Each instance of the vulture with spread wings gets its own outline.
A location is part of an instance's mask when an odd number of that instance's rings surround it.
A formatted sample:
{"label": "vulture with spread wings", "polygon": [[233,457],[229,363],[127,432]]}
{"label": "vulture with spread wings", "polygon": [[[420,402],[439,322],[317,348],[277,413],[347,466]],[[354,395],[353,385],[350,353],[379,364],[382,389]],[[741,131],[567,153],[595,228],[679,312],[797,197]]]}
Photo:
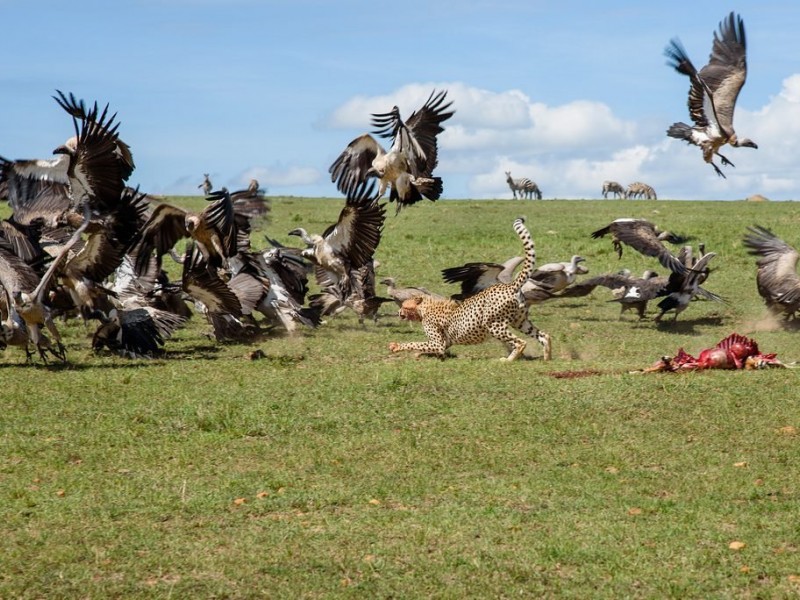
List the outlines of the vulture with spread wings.
{"label": "vulture with spread wings", "polygon": [[380,183],[378,193],[380,199],[390,187],[390,201],[397,202],[397,213],[404,206],[413,204],[424,198],[434,201],[440,197],[443,189],[441,178],[431,175],[438,162],[437,135],[444,130],[441,124],[455,113],[448,110],[452,102],[445,103],[447,91],[434,91],[422,107],[403,122],[397,105],[389,113],[376,113],[372,115],[373,133],[380,137],[393,139],[388,153],[369,133],[359,136],[350,143],[330,167],[331,179],[342,193],[348,194],[372,176],[378,178]]}
{"label": "vulture with spread wings", "polygon": [[701,148],[704,160],[712,165],[718,175],[725,177],[724,172],[712,161],[715,155],[719,156],[723,165],[734,166],[727,158],[719,153],[719,149],[726,144],[736,147],[758,147],[751,139],[738,137],[733,126],[734,106],[747,75],[745,30],[741,17],[732,12],[719,24],[719,31],[715,32],[709,63],[698,72],[678,39],[673,39],[665,50],[670,65],[680,73],[688,76],[691,82],[688,99],[689,112],[694,124],[693,128],[683,122],[674,123],[667,131],[668,136],[686,141]]}
{"label": "vulture with spread wings", "polygon": [[644,219],[634,218],[620,218],[602,228],[592,232],[591,237],[597,239],[611,233],[614,248],[621,259],[622,253],[622,244],[625,243],[646,256],[656,257],[662,265],[673,272],[682,273],[686,270],[686,266],[663,245],[664,240],[674,243],[683,243],[687,239],[666,231],[661,231],[652,223]]}
{"label": "vulture with spread wings", "polygon": [[757,257],[757,274],[756,281],[758,291],[770,311],[776,315],[782,315],[787,319],[794,319],[800,307],[800,278],[797,272],[797,265],[800,255],[797,250],[778,237],[770,230],[760,226],[748,227],[749,233],[745,236],[743,242],[749,253]]}
{"label": "vulture with spread wings", "polygon": [[325,281],[318,281],[323,287],[329,285],[340,285],[345,298],[351,291],[349,272],[359,269],[371,260],[380,241],[385,217],[385,205],[379,203],[374,194],[374,182],[368,181],[359,185],[350,193],[336,223],[331,225],[320,235],[311,235],[303,228],[296,228],[287,234],[300,237],[307,246],[302,255],[325,271]]}
{"label": "vulture with spread wings", "polygon": [[224,188],[206,197],[209,203],[204,210],[196,214],[166,203],[157,206],[142,229],[141,238],[133,252],[136,256],[135,270],[137,274],[143,274],[147,269],[150,258],[154,249],[159,267],[163,256],[171,251],[177,242],[184,238],[192,238],[208,265],[212,267],[221,267],[238,252],[238,236],[233,205],[230,194]]}

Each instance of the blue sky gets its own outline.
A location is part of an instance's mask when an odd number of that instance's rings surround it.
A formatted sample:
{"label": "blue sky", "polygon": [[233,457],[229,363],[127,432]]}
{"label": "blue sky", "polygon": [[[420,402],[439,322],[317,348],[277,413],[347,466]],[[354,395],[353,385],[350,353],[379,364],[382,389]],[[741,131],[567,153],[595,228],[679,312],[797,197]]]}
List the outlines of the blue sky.
{"label": "blue sky", "polygon": [[[338,196],[326,170],[350,140],[369,129],[370,112],[386,112],[396,103],[404,116],[420,106],[434,88],[448,90],[456,112],[441,136],[438,173],[444,180],[444,198],[510,198],[503,171],[536,180],[546,197],[598,198],[603,180],[650,182],[662,198],[740,199],[758,192],[774,200],[800,199],[800,7],[795,0],[723,3],[679,0],[667,3],[528,0],[366,2],[346,0],[328,1],[171,0],[40,2],[0,0],[2,69],[0,75],[0,155],[12,158],[45,158],[72,133],[71,120],[51,98],[56,88],[111,107],[121,120],[120,136],[131,145],[137,167],[130,182],[153,194],[196,194],[204,172],[210,173],[216,187],[239,188],[255,176],[271,195]],[[736,164],[722,180],[703,162],[698,149],[666,137],[665,130],[673,121],[687,121],[688,80],[666,66],[662,50],[674,35],[680,38],[698,69],[706,63],[717,24],[732,9],[743,15],[747,34],[749,74],[737,106],[735,123],[738,134],[756,140],[759,150],[729,148],[725,154]]]}

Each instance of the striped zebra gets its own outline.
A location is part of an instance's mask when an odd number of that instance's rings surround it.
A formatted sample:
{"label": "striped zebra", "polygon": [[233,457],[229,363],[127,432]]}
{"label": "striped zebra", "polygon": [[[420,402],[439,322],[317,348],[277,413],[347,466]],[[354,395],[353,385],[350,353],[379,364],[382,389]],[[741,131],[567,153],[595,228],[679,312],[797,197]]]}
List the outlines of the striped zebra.
{"label": "striped zebra", "polygon": [[629,185],[626,191],[627,198],[644,198],[650,200],[657,200],[657,196],[655,190],[650,186],[641,182],[634,182]]}
{"label": "striped zebra", "polygon": [[517,197],[517,192],[519,192],[519,198],[534,198],[538,200],[542,200],[542,194],[536,183],[527,178],[512,179],[510,172],[505,172],[507,182],[512,191],[515,200]]}
{"label": "striped zebra", "polygon": [[615,181],[603,181],[602,192],[604,198],[608,198],[609,193],[613,194],[614,198],[620,197],[624,199],[627,195],[625,188],[619,183]]}

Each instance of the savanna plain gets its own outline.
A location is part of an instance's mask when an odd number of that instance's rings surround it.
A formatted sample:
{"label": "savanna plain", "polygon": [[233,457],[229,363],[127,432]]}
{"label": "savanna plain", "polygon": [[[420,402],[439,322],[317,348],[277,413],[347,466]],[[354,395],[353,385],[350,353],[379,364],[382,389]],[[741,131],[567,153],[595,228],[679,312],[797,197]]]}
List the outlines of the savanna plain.
{"label": "savanna plain", "polygon": [[[768,318],[755,286],[755,262],[740,243],[747,225],[761,224],[794,245],[800,244],[798,204],[696,201],[491,201],[445,200],[387,213],[376,273],[446,294],[458,291],[441,280],[440,270],[472,261],[502,261],[522,251],[511,221],[523,214],[535,240],[540,264],[582,255],[592,275],[628,268],[635,274],[661,265],[627,247],[619,260],[609,239],[592,240],[589,233],[618,217],[644,217],[717,253],[706,286],[728,302],[694,301],[675,323],[639,319],[624,317],[604,287],[587,297],[549,301],[531,308],[532,321],[553,336],[553,361],[545,362],[534,339],[528,345],[529,360],[502,362],[505,350],[497,341],[454,349],[447,360],[389,353],[388,343],[424,339],[420,324],[399,321],[394,304],[383,305],[379,320],[362,325],[348,311],[289,338],[273,332],[249,344],[219,344],[206,337],[207,326],[198,314],[167,343],[164,358],[137,361],[91,352],[91,329],[77,319],[58,323],[68,350],[67,365],[28,365],[20,348],[0,353],[0,598],[506,598],[784,598],[800,596],[800,458],[798,370],[784,369],[657,374],[634,373],[682,347],[694,354],[734,332],[749,336],[789,365],[800,359],[799,331],[783,328]],[[318,233],[337,218],[343,200],[272,197],[272,214],[251,234],[254,247],[266,247],[263,232],[291,246],[299,241],[285,234],[299,225]],[[178,205],[199,209],[202,198],[167,198]]]}

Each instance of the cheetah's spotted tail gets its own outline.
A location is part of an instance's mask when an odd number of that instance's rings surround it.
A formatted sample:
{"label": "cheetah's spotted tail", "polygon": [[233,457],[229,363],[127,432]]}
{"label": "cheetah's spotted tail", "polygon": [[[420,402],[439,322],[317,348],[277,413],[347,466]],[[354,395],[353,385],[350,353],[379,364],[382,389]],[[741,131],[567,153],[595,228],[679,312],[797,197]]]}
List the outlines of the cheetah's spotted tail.
{"label": "cheetah's spotted tail", "polygon": [[525,253],[525,259],[523,266],[514,279],[513,284],[517,291],[520,291],[522,287],[533,272],[536,262],[536,258],[535,245],[532,236],[524,224],[525,220],[522,216],[514,220],[513,227],[522,242]]}

